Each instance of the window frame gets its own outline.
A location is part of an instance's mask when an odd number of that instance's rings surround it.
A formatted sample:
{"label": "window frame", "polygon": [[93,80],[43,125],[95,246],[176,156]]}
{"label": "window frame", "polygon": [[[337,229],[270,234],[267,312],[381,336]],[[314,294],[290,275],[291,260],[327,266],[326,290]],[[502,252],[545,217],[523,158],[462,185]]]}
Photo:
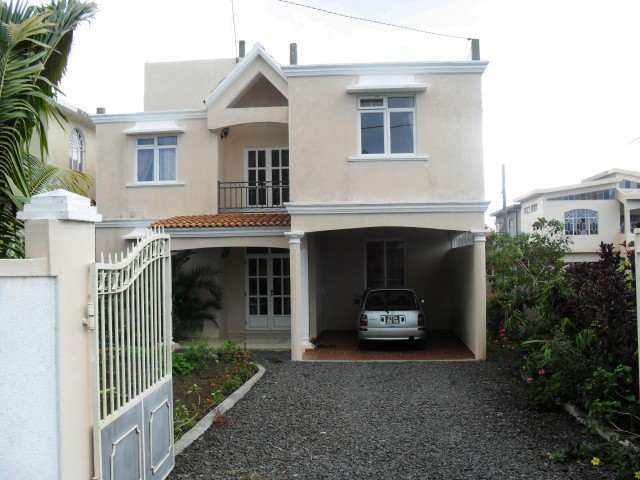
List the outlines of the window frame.
{"label": "window frame", "polygon": [[[597,210],[581,208],[577,209],[571,209],[564,212],[563,216],[564,234],[568,236],[586,236],[599,235],[599,213]],[[578,233],[578,219],[585,219],[586,233]],[[571,233],[567,233],[567,228],[568,222],[571,226]],[[596,226],[595,231],[592,231],[593,218],[595,221]]]}
{"label": "window frame", "polygon": [[[157,134],[153,135],[139,135],[135,137],[134,172],[134,185],[170,185],[178,183],[178,164],[179,160],[178,151],[178,135],[174,134]],[[173,149],[175,152],[175,167],[174,178],[170,180],[160,180],[160,150],[168,150]],[[140,180],[138,175],[139,171],[138,159],[138,152],[141,150],[153,150],[153,180]],[[159,139],[163,137],[175,137],[176,140],[174,145],[159,145]],[[139,145],[138,142],[144,139],[153,139],[154,143],[147,145]]]}
{"label": "window frame", "polygon": [[[70,131],[69,142],[69,168],[74,171],[80,172],[80,173],[84,172],[86,160],[86,139],[84,134],[81,129],[75,127]],[[73,162],[74,142],[74,137],[77,136],[78,142],[79,165],[78,169],[74,168]]]}
{"label": "window frame", "polygon": [[[373,288],[407,288],[408,270],[408,243],[406,240],[398,238],[370,238],[365,241],[363,250],[364,266],[364,289]],[[401,243],[403,248],[403,270],[402,287],[391,287],[387,286],[388,281],[387,272],[387,243]],[[383,255],[384,277],[385,286],[381,287],[369,287],[368,270],[368,245],[372,243],[377,243],[380,242],[384,243],[383,250]]]}
{"label": "window frame", "polygon": [[[395,158],[404,158],[417,155],[417,130],[416,126],[417,114],[417,98],[415,94],[406,94],[399,93],[395,94],[371,95],[362,95],[356,97],[357,128],[357,157],[368,158],[383,157],[392,159]],[[380,153],[362,153],[362,112],[379,113],[383,113],[384,152]],[[412,115],[412,152],[391,153],[391,113],[397,112],[410,112]],[[389,107],[389,98],[413,98],[413,107]],[[362,100],[371,100],[374,99],[382,99],[382,106],[361,106]]]}

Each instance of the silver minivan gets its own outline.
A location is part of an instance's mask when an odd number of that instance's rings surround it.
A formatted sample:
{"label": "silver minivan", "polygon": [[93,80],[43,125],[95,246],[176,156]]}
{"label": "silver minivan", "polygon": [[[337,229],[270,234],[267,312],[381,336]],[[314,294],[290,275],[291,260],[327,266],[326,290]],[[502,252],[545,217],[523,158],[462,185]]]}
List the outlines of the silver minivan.
{"label": "silver minivan", "polygon": [[360,342],[371,340],[410,340],[423,341],[425,337],[425,315],[422,307],[423,301],[416,298],[415,290],[396,288],[380,288],[367,290],[363,296],[358,322],[358,333]]}

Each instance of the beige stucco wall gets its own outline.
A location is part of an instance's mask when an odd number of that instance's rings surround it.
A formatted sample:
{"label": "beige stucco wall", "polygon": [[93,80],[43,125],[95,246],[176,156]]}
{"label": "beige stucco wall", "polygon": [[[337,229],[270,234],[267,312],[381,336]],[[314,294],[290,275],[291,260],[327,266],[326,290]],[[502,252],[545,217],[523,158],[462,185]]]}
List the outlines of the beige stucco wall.
{"label": "beige stucco wall", "polygon": [[473,245],[460,248],[452,249],[447,252],[443,264],[447,267],[441,270],[439,278],[452,287],[449,291],[449,295],[444,299],[445,303],[443,307],[450,313],[452,320],[451,326],[453,330],[468,347],[473,351],[475,330],[472,320],[473,304],[472,290],[473,286],[472,272],[473,254]]}
{"label": "beige stucco wall", "polygon": [[135,182],[136,136],[125,135],[123,131],[133,126],[133,123],[110,123],[97,125],[97,154],[100,162],[96,190],[98,208],[105,218],[133,218],[156,219],[179,215],[215,213],[217,206],[218,134],[208,130],[204,119],[178,120],[178,125],[185,129],[185,133],[178,135],[177,158],[177,181],[184,184],[161,186],[132,186]]}
{"label": "beige stucco wall", "polygon": [[346,93],[346,87],[358,81],[356,76],[289,77],[290,145],[292,161],[292,197],[294,201],[371,200],[405,200],[484,199],[484,191],[481,131],[481,78],[479,74],[437,75],[416,75],[416,81],[429,84],[427,91],[416,95],[416,132],[417,154],[426,154],[430,158],[427,162],[413,161],[350,162],[346,158],[358,153],[357,96]]}
{"label": "beige stucco wall", "polygon": [[236,64],[235,59],[218,59],[216,60],[202,60],[171,62],[157,62],[145,64],[144,105],[144,111],[155,111],[189,109],[203,109],[203,101],[207,96]]}

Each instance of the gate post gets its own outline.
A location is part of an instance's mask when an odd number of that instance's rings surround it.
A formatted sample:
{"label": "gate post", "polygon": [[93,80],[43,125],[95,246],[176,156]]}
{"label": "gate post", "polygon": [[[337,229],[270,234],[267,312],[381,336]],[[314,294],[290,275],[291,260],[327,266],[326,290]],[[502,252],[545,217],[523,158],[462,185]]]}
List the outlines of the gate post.
{"label": "gate post", "polygon": [[58,409],[58,472],[51,472],[51,478],[69,480],[86,480],[94,477],[92,443],[93,412],[92,351],[91,336],[86,326],[91,326],[91,319],[87,318],[87,306],[90,293],[89,267],[95,260],[95,223],[101,221],[101,217],[90,203],[89,199],[64,190],[57,190],[34,196],[17,217],[25,221],[25,245],[27,258],[45,258],[47,275],[55,278],[56,284],[57,345],[56,362],[51,367],[51,375],[55,375],[56,392]]}

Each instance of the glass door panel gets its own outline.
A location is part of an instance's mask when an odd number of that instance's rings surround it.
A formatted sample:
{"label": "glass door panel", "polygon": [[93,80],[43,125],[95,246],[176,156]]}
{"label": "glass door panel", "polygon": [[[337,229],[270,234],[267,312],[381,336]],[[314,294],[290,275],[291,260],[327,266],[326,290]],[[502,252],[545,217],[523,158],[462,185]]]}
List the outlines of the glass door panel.
{"label": "glass door panel", "polygon": [[285,250],[271,249],[263,253],[253,253],[257,249],[247,249],[247,328],[264,330],[273,329],[289,329],[291,312],[290,273],[289,253]]}
{"label": "glass door panel", "polygon": [[252,255],[247,260],[247,279],[248,317],[248,328],[263,329],[269,328],[270,317],[269,312],[269,286],[268,255]]}
{"label": "glass door panel", "polygon": [[266,149],[252,149],[247,151],[247,155],[248,205],[249,207],[267,206],[268,193],[267,182],[268,178],[267,153]]}

